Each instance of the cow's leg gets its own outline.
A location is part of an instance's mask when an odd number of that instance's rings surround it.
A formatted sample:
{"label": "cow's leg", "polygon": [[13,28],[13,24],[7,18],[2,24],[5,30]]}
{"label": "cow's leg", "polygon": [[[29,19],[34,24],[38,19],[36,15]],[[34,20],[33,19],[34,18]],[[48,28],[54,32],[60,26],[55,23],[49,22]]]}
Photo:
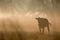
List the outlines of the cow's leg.
{"label": "cow's leg", "polygon": [[39,24],[38,23],[39,31],[41,34],[41,29]]}
{"label": "cow's leg", "polygon": [[44,28],[41,29],[43,29],[42,32],[44,35]]}
{"label": "cow's leg", "polygon": [[41,32],[41,27],[40,29],[40,34]]}
{"label": "cow's leg", "polygon": [[41,35],[41,28],[39,28],[40,33]]}
{"label": "cow's leg", "polygon": [[47,26],[48,32],[50,32],[50,30],[49,25]]}

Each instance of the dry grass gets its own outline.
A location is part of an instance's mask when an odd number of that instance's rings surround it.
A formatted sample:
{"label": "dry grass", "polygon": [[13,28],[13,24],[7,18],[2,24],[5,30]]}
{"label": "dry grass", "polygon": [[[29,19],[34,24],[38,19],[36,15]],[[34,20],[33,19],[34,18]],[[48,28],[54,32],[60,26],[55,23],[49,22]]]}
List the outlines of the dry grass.
{"label": "dry grass", "polygon": [[0,32],[0,40],[53,40],[53,39],[52,35],[41,34],[37,33],[33,33],[21,32],[7,32],[3,33],[5,32]]}
{"label": "dry grass", "polygon": [[29,32],[31,33],[25,32],[0,32],[0,40],[60,40],[60,34],[56,33],[52,34],[39,34],[39,32]]}

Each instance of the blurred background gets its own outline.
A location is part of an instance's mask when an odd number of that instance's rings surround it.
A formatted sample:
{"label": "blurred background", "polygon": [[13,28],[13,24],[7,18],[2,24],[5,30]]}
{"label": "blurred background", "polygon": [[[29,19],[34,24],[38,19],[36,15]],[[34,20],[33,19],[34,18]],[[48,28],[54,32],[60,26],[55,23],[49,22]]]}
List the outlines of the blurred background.
{"label": "blurred background", "polygon": [[[39,32],[38,24],[36,19],[34,18],[40,17],[47,18],[52,25],[50,28],[50,32],[51,31],[50,33],[57,32],[60,32],[60,0],[0,0],[0,31],[7,32],[11,32],[9,31],[15,32],[13,31],[17,31],[21,32],[19,31],[24,32]],[[47,33],[47,29],[45,27],[45,33]]]}

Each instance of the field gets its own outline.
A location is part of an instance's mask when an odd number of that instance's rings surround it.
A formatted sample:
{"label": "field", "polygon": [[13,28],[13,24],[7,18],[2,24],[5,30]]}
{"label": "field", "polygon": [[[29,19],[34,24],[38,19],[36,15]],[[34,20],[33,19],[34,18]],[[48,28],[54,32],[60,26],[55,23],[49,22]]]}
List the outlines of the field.
{"label": "field", "polygon": [[53,40],[53,36],[51,35],[45,34],[33,33],[21,32],[22,33],[18,32],[0,32],[0,40]]}
{"label": "field", "polygon": [[0,32],[0,40],[60,40],[60,35],[55,33],[56,34],[51,35],[53,34],[40,34],[37,32],[33,33],[32,31],[32,33],[22,32]]}

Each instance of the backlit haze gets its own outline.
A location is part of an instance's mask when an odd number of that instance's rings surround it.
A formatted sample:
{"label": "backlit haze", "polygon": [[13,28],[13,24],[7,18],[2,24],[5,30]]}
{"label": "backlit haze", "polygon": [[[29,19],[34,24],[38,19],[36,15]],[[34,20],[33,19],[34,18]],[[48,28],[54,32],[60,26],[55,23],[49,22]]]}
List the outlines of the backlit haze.
{"label": "backlit haze", "polygon": [[[13,23],[17,23],[22,27],[19,27],[19,30],[27,31],[28,32],[32,32],[39,31],[37,20],[34,18],[39,17],[47,18],[52,25],[50,28],[52,33],[52,31],[59,31],[60,29],[60,0],[0,0],[0,18],[1,22],[0,23],[0,27],[1,29],[0,30],[4,30],[4,26],[2,29],[1,24],[2,24],[2,20],[5,20],[7,30],[12,30],[15,28],[9,29],[12,27],[9,27],[9,21],[7,21],[8,19],[12,20]],[[44,30],[47,31],[47,29]]]}

